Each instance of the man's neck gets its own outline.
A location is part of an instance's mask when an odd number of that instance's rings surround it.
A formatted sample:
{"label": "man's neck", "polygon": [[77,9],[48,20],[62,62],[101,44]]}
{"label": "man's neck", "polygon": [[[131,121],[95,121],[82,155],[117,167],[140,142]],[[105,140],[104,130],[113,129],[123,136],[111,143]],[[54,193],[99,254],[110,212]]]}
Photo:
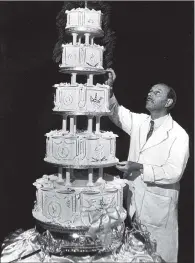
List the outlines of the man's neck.
{"label": "man's neck", "polygon": [[151,116],[151,119],[154,120],[155,120],[162,117],[166,116],[168,114],[167,111],[159,112],[155,112],[157,111],[153,112],[150,112]]}

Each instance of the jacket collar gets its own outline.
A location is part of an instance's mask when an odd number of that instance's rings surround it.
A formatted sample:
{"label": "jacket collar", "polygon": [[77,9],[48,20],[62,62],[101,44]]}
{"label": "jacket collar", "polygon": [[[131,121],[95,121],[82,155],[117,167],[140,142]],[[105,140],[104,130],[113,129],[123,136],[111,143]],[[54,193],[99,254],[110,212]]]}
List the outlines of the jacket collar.
{"label": "jacket collar", "polygon": [[163,123],[152,135],[148,140],[146,143],[146,139],[148,131],[149,123],[151,119],[150,115],[142,124],[140,127],[140,147],[141,151],[143,151],[156,145],[160,143],[168,138],[168,131],[172,129],[173,125],[173,120],[170,114],[168,116]]}

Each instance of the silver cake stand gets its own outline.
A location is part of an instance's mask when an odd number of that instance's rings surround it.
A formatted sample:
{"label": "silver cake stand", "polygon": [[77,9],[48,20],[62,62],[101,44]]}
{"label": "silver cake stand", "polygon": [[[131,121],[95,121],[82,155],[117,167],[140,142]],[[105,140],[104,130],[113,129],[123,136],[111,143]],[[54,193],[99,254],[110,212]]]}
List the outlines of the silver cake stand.
{"label": "silver cake stand", "polygon": [[100,116],[98,117],[106,116],[110,116],[111,114],[111,112],[91,112],[83,111],[85,112],[77,111],[61,111],[53,110],[54,115],[55,114],[66,115],[73,116],[75,115],[80,116],[78,115],[87,116],[85,115],[90,116]]}
{"label": "silver cake stand", "polygon": [[107,71],[101,68],[93,67],[89,66],[91,67],[65,67],[61,65],[59,71],[59,72],[64,73],[76,73],[80,75],[90,75],[88,74],[98,75],[107,73]]}
{"label": "silver cake stand", "polygon": [[73,26],[65,29],[67,34],[73,35],[71,34],[73,33],[77,33],[75,34],[82,35],[88,33],[91,35],[89,36],[96,37],[103,37],[104,35],[104,31],[102,29],[98,29],[97,27],[97,29],[89,27],[80,26],[74,27]]}
{"label": "silver cake stand", "polygon": [[96,163],[89,165],[82,165],[78,164],[72,165],[60,163],[56,163],[49,161],[48,162],[46,158],[43,160],[48,163],[52,164],[57,167],[67,168],[74,169],[82,169],[97,168],[105,168],[117,165],[119,161],[118,159],[114,162],[108,163],[94,164]]}

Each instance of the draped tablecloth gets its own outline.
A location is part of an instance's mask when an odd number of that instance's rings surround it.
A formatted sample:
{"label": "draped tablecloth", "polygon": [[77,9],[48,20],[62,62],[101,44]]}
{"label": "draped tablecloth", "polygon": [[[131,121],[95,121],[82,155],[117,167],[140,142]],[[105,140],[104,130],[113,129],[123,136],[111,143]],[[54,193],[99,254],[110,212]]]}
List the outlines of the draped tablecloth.
{"label": "draped tablecloth", "polygon": [[[119,250],[111,253],[90,255],[80,256],[73,254],[66,255],[60,256],[51,255],[47,249],[47,246],[43,245],[43,240],[44,236],[38,232],[35,228],[29,230],[25,231],[20,229],[12,233],[7,237],[5,239],[2,245],[1,252],[1,262],[39,262],[72,262],[70,263],[84,262],[138,262],[136,263],[143,262],[145,263],[150,262],[160,263],[164,262],[160,256],[155,253],[155,249],[151,250],[151,249],[138,250],[132,249],[130,240],[133,233],[127,229],[124,242]],[[48,231],[46,235],[51,235]]]}

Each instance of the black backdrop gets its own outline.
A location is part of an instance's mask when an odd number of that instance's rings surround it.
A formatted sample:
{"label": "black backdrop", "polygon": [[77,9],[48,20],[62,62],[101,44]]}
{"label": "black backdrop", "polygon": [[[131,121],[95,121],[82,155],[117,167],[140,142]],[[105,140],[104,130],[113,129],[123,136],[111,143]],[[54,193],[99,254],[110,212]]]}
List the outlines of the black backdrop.
{"label": "black backdrop", "polygon": [[[50,173],[55,170],[49,165],[44,163],[43,159],[45,154],[45,139],[44,134],[52,129],[60,129],[62,120],[57,116],[52,114],[53,102],[53,84],[63,81],[65,76],[58,72],[58,65],[54,64],[52,60],[53,47],[57,41],[56,16],[61,9],[63,2],[0,2],[0,158],[0,189],[1,239],[10,232],[19,228],[27,229],[33,227],[34,223],[32,217],[31,212],[35,198],[35,189],[32,185],[36,178],[40,177],[45,173]],[[178,101],[172,113],[173,118],[188,132],[190,138],[190,159],[184,175],[181,181],[181,190],[179,206],[180,246],[179,254],[180,262],[191,262],[193,258],[193,240],[194,206],[193,189],[194,185],[193,162],[193,128],[194,124],[193,105],[194,39],[194,6],[193,2],[123,2],[110,2],[112,9],[111,24],[117,35],[117,43],[114,54],[114,62],[113,67],[116,71],[117,77],[114,88],[116,96],[120,103],[136,112],[145,112],[145,99],[148,89],[157,82],[164,82],[175,88],[178,96]],[[119,135],[117,142],[117,157],[121,160],[125,160],[128,154],[129,142],[128,136],[110,122],[108,118],[104,117],[101,123],[101,128],[105,130],[111,130]],[[108,171],[117,174],[116,168],[112,168]]]}

